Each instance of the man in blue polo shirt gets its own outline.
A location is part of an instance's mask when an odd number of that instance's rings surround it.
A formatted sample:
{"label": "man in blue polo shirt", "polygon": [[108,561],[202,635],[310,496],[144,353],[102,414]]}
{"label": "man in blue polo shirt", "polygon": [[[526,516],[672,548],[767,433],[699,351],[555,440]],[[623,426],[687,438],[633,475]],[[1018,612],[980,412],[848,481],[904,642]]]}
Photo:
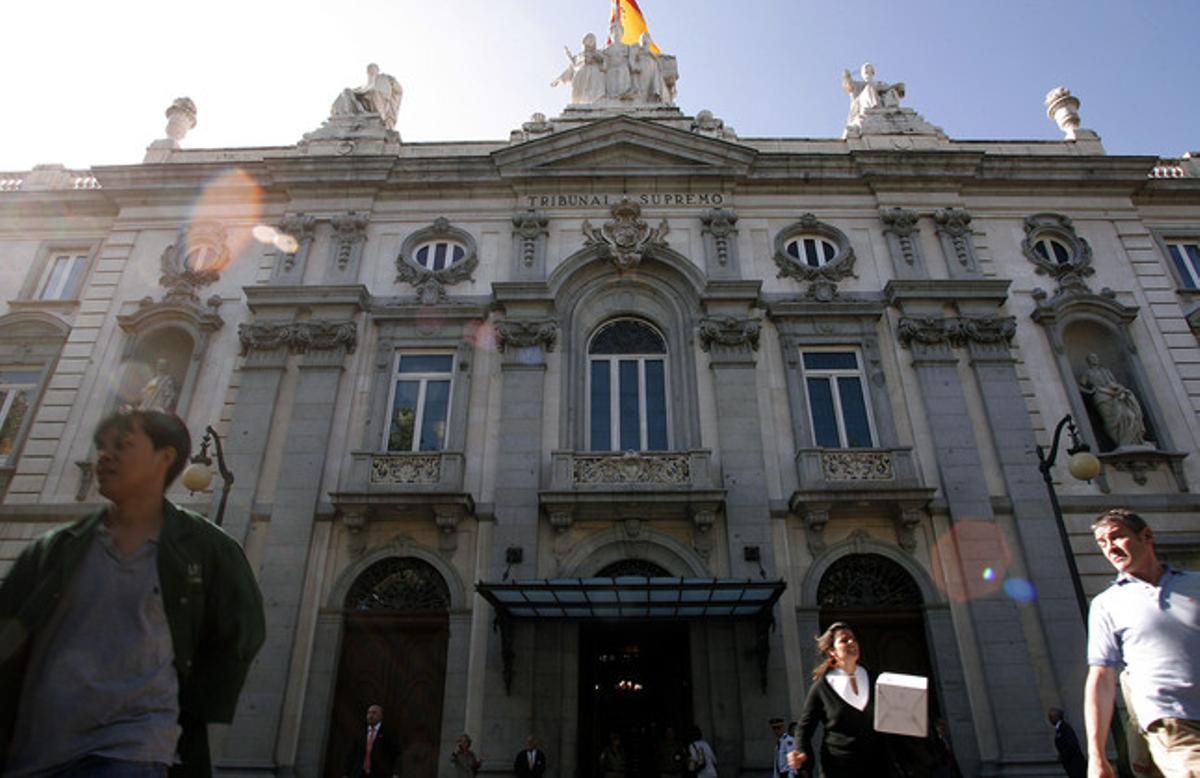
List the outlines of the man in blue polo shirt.
{"label": "man in blue polo shirt", "polygon": [[1200,775],[1200,575],[1171,568],[1158,560],[1152,531],[1141,517],[1125,509],[1113,509],[1100,516],[1091,527],[1101,551],[1119,573],[1113,584],[1093,599],[1089,615],[1088,654],[1089,672],[1084,693],[1090,778],[1107,778],[1116,775],[1105,752],[1121,666],[1126,667],[1130,689],[1129,698],[1140,726],[1145,729],[1153,758],[1166,778]]}

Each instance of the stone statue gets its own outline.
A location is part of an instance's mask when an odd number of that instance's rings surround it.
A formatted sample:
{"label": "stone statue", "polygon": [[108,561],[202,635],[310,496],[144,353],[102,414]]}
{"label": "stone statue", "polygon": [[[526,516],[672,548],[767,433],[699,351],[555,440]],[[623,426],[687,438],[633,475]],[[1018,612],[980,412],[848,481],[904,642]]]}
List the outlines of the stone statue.
{"label": "stone statue", "polygon": [[630,47],[630,63],[635,99],[640,102],[653,103],[663,103],[666,95],[662,65],[658,56],[653,51],[654,45],[649,33],[645,32],[640,37],[637,45]]}
{"label": "stone statue", "polygon": [[564,47],[570,64],[564,72],[551,83],[552,88],[564,83],[571,83],[571,103],[576,104],[591,104],[603,98],[605,93],[604,57],[597,47],[595,34],[589,33],[582,40],[583,48],[579,54],[573,54],[568,47]]}
{"label": "stone statue", "polygon": [[361,87],[344,89],[335,101],[331,109],[331,117],[350,116],[362,114],[378,114],[387,129],[394,130],[403,93],[401,85],[394,77],[381,72],[377,64],[371,63],[367,69],[368,76],[367,83]]}
{"label": "stone statue", "polygon": [[620,20],[615,18],[610,29],[610,42],[602,50],[597,48],[596,37],[590,33],[583,37],[583,49],[577,54],[565,48],[569,65],[551,84],[552,88],[566,83],[571,85],[571,105],[601,108],[649,107],[674,106],[679,75],[676,58],[672,55],[657,53],[649,33],[643,33],[635,45],[623,43],[624,28]]}
{"label": "stone statue", "polygon": [[603,68],[605,75],[605,97],[611,100],[626,100],[634,98],[633,84],[630,66],[630,46],[622,42],[624,30],[619,18],[614,20],[610,28],[610,37],[612,42],[607,45],[603,52]]}
{"label": "stone statue", "polygon": [[156,361],[156,373],[141,390],[139,402],[137,408],[143,410],[156,410],[170,413],[174,412],[178,396],[178,392],[175,381],[168,372],[169,364],[166,359],[161,358]]}
{"label": "stone statue", "polygon": [[905,96],[905,87],[903,83],[889,84],[874,79],[875,69],[871,63],[865,63],[861,68],[862,81],[853,80],[849,70],[844,70],[842,80],[844,91],[851,95],[851,105],[847,122],[847,126],[860,126],[867,111],[876,108],[900,108],[899,100]]}
{"label": "stone statue", "polygon": [[1135,446],[1146,446],[1143,412],[1138,400],[1132,391],[1119,383],[1112,372],[1101,364],[1098,356],[1091,352],[1086,358],[1088,367],[1079,380],[1081,390],[1091,401],[1102,420],[1105,431],[1118,447]]}

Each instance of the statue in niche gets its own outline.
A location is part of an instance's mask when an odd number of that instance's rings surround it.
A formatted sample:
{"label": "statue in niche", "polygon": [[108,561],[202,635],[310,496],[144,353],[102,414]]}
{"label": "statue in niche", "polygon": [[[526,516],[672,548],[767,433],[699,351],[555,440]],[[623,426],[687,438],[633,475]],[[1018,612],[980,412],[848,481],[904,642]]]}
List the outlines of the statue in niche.
{"label": "statue in niche", "polygon": [[178,390],[174,379],[169,372],[169,363],[165,358],[159,358],[156,363],[156,373],[141,390],[137,409],[144,410],[157,410],[173,414],[178,398]]}
{"label": "statue in niche", "polygon": [[1101,364],[1098,356],[1091,352],[1086,358],[1087,368],[1079,380],[1081,391],[1090,398],[1103,423],[1105,431],[1118,447],[1137,446],[1146,446],[1144,417],[1139,401],[1132,391],[1118,382],[1112,372]]}
{"label": "statue in niche", "polygon": [[865,114],[869,109],[884,108],[900,108],[899,100],[905,96],[905,87],[903,83],[890,84],[875,80],[875,69],[871,63],[865,63],[861,68],[860,73],[863,80],[859,81],[852,78],[849,70],[844,70],[842,79],[844,91],[852,97],[847,126],[861,126]]}
{"label": "statue in niche", "polygon": [[361,87],[344,89],[335,101],[331,109],[331,116],[350,116],[364,114],[378,114],[388,129],[394,129],[403,92],[402,88],[398,81],[392,76],[381,72],[377,64],[371,63],[367,69],[368,76],[367,83]]}
{"label": "statue in niche", "polygon": [[571,102],[575,104],[590,104],[603,98],[605,93],[604,57],[597,47],[595,34],[589,33],[582,40],[583,48],[579,54],[573,54],[568,47],[564,47],[570,64],[564,72],[551,83],[552,88],[567,82],[571,85]]}

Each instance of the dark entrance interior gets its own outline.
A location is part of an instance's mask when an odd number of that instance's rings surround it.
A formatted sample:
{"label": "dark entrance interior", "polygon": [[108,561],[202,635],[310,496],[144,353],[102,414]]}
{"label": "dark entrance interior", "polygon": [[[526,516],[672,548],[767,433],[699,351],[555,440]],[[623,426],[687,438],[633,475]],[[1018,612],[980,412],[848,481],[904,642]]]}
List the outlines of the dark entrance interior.
{"label": "dark entrance interior", "polygon": [[[923,597],[915,581],[899,564],[879,554],[853,554],[836,561],[823,576],[818,588],[819,619],[822,632],[833,622],[846,622],[853,628],[860,645],[862,664],[875,676],[884,671],[924,676],[929,679],[929,717],[930,727],[941,716],[936,681],[930,660],[923,609]],[[932,757],[925,742],[911,738],[896,737],[891,745],[905,764],[916,766],[926,765]]]}
{"label": "dark entrance interior", "polygon": [[382,729],[389,730],[401,753],[391,772],[410,778],[434,778],[438,775],[442,710],[447,659],[449,595],[443,580],[431,566],[421,560],[392,558],[367,568],[347,597],[344,631],[325,764],[325,776],[336,778],[346,775],[345,762],[355,742],[364,735],[366,707],[378,703],[384,710]]}
{"label": "dark entrance interior", "polygon": [[620,622],[616,623],[583,623],[580,628],[580,723],[577,774],[580,778],[593,778],[601,775],[599,764],[600,755],[614,732],[620,735],[626,758],[626,778],[651,778],[658,775],[657,755],[666,727],[673,727],[678,741],[684,742],[692,719],[692,698],[687,622]]}

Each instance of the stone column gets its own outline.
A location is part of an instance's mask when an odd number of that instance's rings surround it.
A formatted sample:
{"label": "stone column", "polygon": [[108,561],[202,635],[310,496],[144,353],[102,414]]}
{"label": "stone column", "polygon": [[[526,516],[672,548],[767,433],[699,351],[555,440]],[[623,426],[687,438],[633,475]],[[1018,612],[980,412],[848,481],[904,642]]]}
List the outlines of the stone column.
{"label": "stone column", "polygon": [[[898,333],[901,344],[911,351],[932,438],[942,489],[951,516],[955,558],[941,561],[950,598],[966,602],[976,652],[964,651],[963,661],[983,683],[968,685],[984,774],[1006,775],[1047,754],[1046,728],[1040,717],[1029,714],[1042,709],[1034,671],[1017,607],[985,573],[996,565],[996,538],[1001,534],[995,524],[987,482],[953,345],[961,342],[958,319],[933,315],[900,317]],[[963,722],[949,721],[951,735],[960,750],[971,745]]]}
{"label": "stone column", "polygon": [[[266,641],[249,674],[221,763],[235,770],[247,772],[275,772],[281,718],[285,705],[300,705],[300,699],[288,699],[285,695],[298,636],[297,631],[313,527],[345,358],[357,345],[357,329],[352,321],[313,320],[277,325],[279,339],[291,350],[302,354],[294,402],[291,410],[279,482],[273,499],[268,538],[259,575],[266,613]],[[303,637],[308,644],[313,636]]]}
{"label": "stone column", "polygon": [[[489,580],[532,578],[536,576],[540,514],[538,496],[541,479],[543,443],[542,438],[546,363],[545,356],[557,342],[557,322],[545,317],[505,318],[495,322],[498,346],[502,354],[499,434],[503,449],[497,460],[494,499],[494,525]],[[499,684],[503,648],[499,633],[491,636],[488,647],[489,686],[484,705],[484,734],[490,743],[521,744],[533,726],[533,624],[511,623],[515,661],[511,691]],[[507,557],[508,548],[521,548],[521,562],[508,563]]]}
{"label": "stone column", "polygon": [[[726,491],[725,520],[730,576],[756,579],[775,575],[770,512],[763,446],[763,431],[759,415],[756,361],[760,329],[759,321],[723,312],[701,319],[698,329],[701,348],[709,352],[714,386],[723,487]],[[745,745],[742,768],[768,770],[772,739],[765,723],[777,711],[787,710],[787,684],[775,682],[762,689],[763,674],[780,680],[786,671],[779,631],[770,633],[766,668],[756,662],[757,635],[753,625],[739,624],[733,632],[735,652],[728,658],[740,667],[741,731],[737,740]],[[748,559],[747,549],[758,552],[758,560]]]}
{"label": "stone column", "polygon": [[1021,545],[1021,554],[1037,593],[1037,610],[1050,654],[1061,707],[1069,709],[1082,698],[1085,664],[1086,626],[1080,617],[1073,585],[1065,573],[1068,568],[1053,517],[1053,511],[1034,453],[1037,442],[1008,344],[1016,331],[1015,318],[986,315],[961,317],[960,322],[1000,464]]}

